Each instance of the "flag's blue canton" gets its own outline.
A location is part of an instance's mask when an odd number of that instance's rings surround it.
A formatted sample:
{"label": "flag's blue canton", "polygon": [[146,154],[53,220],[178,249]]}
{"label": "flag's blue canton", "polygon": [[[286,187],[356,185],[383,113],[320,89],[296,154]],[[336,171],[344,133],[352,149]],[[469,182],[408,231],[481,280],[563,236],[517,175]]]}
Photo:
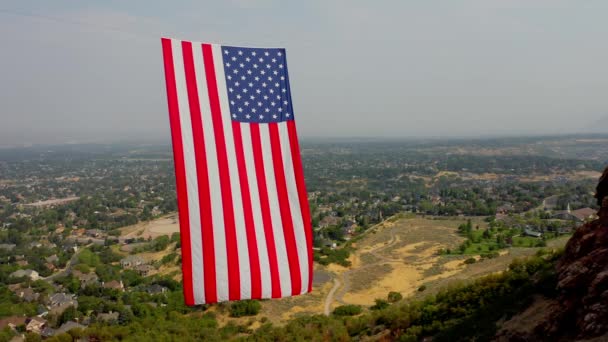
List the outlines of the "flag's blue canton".
{"label": "flag's blue canton", "polygon": [[284,49],[247,48],[222,46],[222,52],[230,110],[229,114],[234,121],[254,123],[267,123],[293,120],[293,113],[285,53]]}

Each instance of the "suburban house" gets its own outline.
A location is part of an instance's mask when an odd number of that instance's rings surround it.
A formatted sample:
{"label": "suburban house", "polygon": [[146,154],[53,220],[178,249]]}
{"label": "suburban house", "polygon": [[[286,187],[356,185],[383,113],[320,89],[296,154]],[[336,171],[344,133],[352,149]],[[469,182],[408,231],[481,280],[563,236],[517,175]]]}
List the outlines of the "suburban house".
{"label": "suburban house", "polygon": [[38,248],[42,247],[42,243],[39,241],[34,241],[29,244],[30,249],[31,248]]}
{"label": "suburban house", "polygon": [[87,327],[73,321],[69,321],[65,323],[62,326],[55,331],[55,334],[60,334],[65,333],[73,329],[84,329]]}
{"label": "suburban house", "polygon": [[496,213],[504,215],[514,211],[515,210],[514,206],[510,203],[506,203],[502,205],[498,207],[497,206]]}
{"label": "suburban house", "polygon": [[320,220],[319,224],[319,228],[326,228],[326,227],[338,225],[341,219],[335,216],[327,216]]}
{"label": "suburban house", "polygon": [[79,271],[76,270],[72,272],[72,275],[78,279],[80,283],[80,288],[84,288],[87,286],[93,285],[97,285],[99,283],[99,279],[97,275],[93,272],[89,273],[83,273]]}
{"label": "suburban house", "polygon": [[158,284],[154,284],[149,286],[148,286],[146,290],[149,294],[161,294],[167,292],[168,289],[165,287]]}
{"label": "suburban house", "polygon": [[105,233],[101,230],[97,229],[90,229],[86,230],[85,234],[90,237],[98,238],[103,236],[104,234]]}
{"label": "suburban house", "polygon": [[151,274],[151,272],[155,271],[155,269],[153,266],[145,264],[141,264],[143,265],[139,265],[133,268],[138,274],[145,277]]}
{"label": "suburban house", "polygon": [[10,274],[11,279],[12,278],[19,278],[26,277],[34,281],[40,279],[39,273],[38,272],[34,270],[29,269],[27,270],[18,270]]}
{"label": "suburban house", "polygon": [[20,298],[27,302],[32,302],[38,300],[40,294],[35,292],[33,289],[28,287],[29,288],[19,288],[14,290],[13,292]]}
{"label": "suburban house", "polygon": [[524,230],[524,235],[525,235],[538,238],[542,237],[542,233],[538,231],[531,229],[533,228],[527,227]]}
{"label": "suburban house", "polygon": [[55,254],[52,255],[47,257],[46,256],[45,260],[47,263],[56,264],[59,260],[58,256]]}
{"label": "suburban house", "polygon": [[73,294],[60,293],[56,293],[49,298],[50,309],[50,313],[54,315],[61,315],[67,308],[72,307],[78,308],[78,303]]}
{"label": "suburban house", "polygon": [[1,330],[7,327],[12,330],[16,330],[17,327],[22,325],[24,326],[26,322],[27,318],[24,316],[11,316],[1,319],[0,320],[0,330]]}
{"label": "suburban house", "polygon": [[120,263],[122,268],[125,269],[129,268],[133,268],[140,265],[146,264],[145,260],[138,256],[132,255],[129,256],[124,258],[120,261]]}
{"label": "suburban house", "polygon": [[351,220],[347,220],[344,225],[342,229],[342,233],[345,235],[352,235],[355,233],[357,226],[356,222]]}
{"label": "suburban house", "polygon": [[110,323],[114,323],[118,321],[119,317],[119,312],[114,312],[110,311],[109,313],[99,313],[97,316],[97,320],[103,322]]}
{"label": "suburban house", "polygon": [[112,289],[122,291],[124,291],[124,286],[122,281],[119,281],[113,280],[106,283],[102,282],[102,287],[108,289]]}
{"label": "suburban house", "polygon": [[51,307],[55,307],[60,306],[67,304],[73,305],[76,306],[77,302],[75,298],[75,295],[67,293],[54,293],[49,299],[49,303]]}
{"label": "suburban house", "polygon": [[47,326],[47,321],[41,318],[37,317],[32,317],[34,318],[28,318],[26,321],[26,331],[38,334],[41,334],[42,330]]}
{"label": "suburban house", "polygon": [[588,208],[583,208],[571,211],[572,216],[574,216],[578,222],[582,222],[595,219],[597,218],[597,211],[591,208],[586,207]]}
{"label": "suburban house", "polygon": [[16,246],[15,244],[0,244],[0,250],[8,251],[12,251]]}

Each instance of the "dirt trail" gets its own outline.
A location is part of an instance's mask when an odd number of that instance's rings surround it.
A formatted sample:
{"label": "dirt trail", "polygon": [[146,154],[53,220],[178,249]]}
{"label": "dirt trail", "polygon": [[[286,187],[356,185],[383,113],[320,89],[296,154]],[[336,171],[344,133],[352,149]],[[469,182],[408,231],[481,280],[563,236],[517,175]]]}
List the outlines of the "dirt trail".
{"label": "dirt trail", "polygon": [[[338,276],[333,278],[334,282],[334,286],[328,294],[325,301],[325,314],[329,315],[331,306],[334,300],[335,300],[341,304],[346,304],[343,300],[344,295],[350,290],[351,281],[350,280],[351,274],[355,271],[359,271],[377,266],[380,264],[384,264],[394,262],[402,263],[402,260],[389,258],[377,253],[382,250],[391,247],[397,240],[394,231],[394,227],[390,227],[391,238],[386,244],[371,249],[367,252],[379,259],[379,261],[354,269],[349,269],[343,272]],[[355,257],[360,257],[361,251],[354,252]]]}
{"label": "dirt trail", "polygon": [[[337,266],[328,268],[328,272],[332,275],[333,285],[330,290],[321,297],[325,315],[330,315],[334,305],[355,304],[365,306],[372,304],[374,298],[381,298],[391,291],[401,292],[405,297],[419,298],[434,293],[451,284],[466,282],[479,277],[506,269],[513,259],[534,254],[539,248],[512,248],[502,251],[497,258],[479,261],[471,265],[463,263],[467,256],[440,256],[436,253],[442,248],[452,248],[463,239],[456,234],[456,226],[464,220],[436,220],[420,218],[398,220],[399,222],[385,222],[369,229],[364,234],[369,235],[363,240],[359,240],[357,248],[351,255],[352,267],[346,268]],[[568,237],[549,241],[547,248],[563,246]],[[426,290],[417,290],[423,285]]]}
{"label": "dirt trail", "polygon": [[337,278],[333,278],[334,284],[334,285],[328,294],[325,300],[324,313],[327,316],[329,316],[331,308],[331,305],[334,299],[334,295],[337,289],[340,287],[341,283],[339,279]]}

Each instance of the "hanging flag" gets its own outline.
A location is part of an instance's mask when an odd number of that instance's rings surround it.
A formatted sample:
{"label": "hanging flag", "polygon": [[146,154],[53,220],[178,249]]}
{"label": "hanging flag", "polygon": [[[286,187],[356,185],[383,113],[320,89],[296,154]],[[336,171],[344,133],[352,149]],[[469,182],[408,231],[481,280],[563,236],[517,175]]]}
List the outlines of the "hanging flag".
{"label": "hanging flag", "polygon": [[312,283],[312,236],[310,215],[291,98],[285,51],[279,48],[248,48],[199,43],[163,38],[162,44],[174,157],[181,240],[184,295],[186,304],[193,305],[231,300],[286,297],[310,292]]}

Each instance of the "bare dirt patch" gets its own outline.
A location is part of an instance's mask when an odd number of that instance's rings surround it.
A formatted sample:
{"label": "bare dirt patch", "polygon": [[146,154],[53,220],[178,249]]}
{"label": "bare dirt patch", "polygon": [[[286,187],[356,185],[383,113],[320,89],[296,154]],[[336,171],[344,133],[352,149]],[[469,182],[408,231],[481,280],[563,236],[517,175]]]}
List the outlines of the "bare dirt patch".
{"label": "bare dirt patch", "polygon": [[146,239],[151,238],[153,239],[159,236],[166,235],[171,235],[174,233],[179,233],[179,224],[177,214],[171,214],[152,221],[144,222],[134,225],[121,228],[121,238],[142,238]]}

